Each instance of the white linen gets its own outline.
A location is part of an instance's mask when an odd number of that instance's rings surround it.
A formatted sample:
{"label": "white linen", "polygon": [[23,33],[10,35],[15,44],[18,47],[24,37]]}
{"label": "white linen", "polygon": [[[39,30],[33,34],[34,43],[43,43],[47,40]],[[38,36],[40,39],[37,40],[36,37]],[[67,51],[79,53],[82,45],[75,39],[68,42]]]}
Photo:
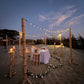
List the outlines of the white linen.
{"label": "white linen", "polygon": [[34,48],[31,48],[31,61],[33,58],[33,53],[35,52]]}
{"label": "white linen", "polygon": [[49,49],[45,50],[40,50],[40,62],[45,63],[43,64],[47,64],[49,62],[50,54],[48,50]]}
{"label": "white linen", "polygon": [[[45,50],[42,49],[38,51],[40,54],[40,62],[41,62],[45,64],[47,64],[49,62],[50,54],[48,49],[46,47]],[[31,47],[31,61],[33,58],[33,53],[35,52],[33,47],[32,49]],[[42,48],[44,48],[43,46]]]}

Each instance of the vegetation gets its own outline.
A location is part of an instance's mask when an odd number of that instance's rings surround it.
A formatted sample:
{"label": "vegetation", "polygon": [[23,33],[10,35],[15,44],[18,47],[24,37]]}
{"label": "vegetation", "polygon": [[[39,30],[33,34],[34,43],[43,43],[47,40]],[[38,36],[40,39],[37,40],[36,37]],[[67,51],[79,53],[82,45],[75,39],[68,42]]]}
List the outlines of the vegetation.
{"label": "vegetation", "polygon": [[[84,39],[80,34],[78,38],[75,38],[75,36],[73,34],[71,40],[72,38],[72,48],[79,49],[84,49]],[[60,40],[53,38],[47,38],[47,44],[49,45],[53,45],[54,43],[55,41],[57,46],[58,45],[60,44]],[[69,38],[63,38],[62,41],[64,45],[65,46],[69,47]],[[43,44],[45,43],[41,40],[43,39],[37,39],[39,40],[33,42],[36,44],[42,44],[43,42]]]}
{"label": "vegetation", "polygon": [[20,33],[15,30],[2,29],[1,31],[0,29],[0,45],[4,45],[5,44],[6,46],[6,42],[3,41],[6,40],[6,35],[8,39],[8,44],[11,44],[9,45],[13,44],[14,44],[14,43],[18,37],[19,34]]}
{"label": "vegetation", "polygon": [[[15,30],[2,29],[4,30],[0,30],[0,37],[2,37],[2,39],[0,41],[0,45],[4,44],[3,43],[3,39],[6,39],[6,34],[8,36],[8,40],[9,38],[11,45],[13,41],[16,45],[17,43],[18,45],[19,41],[18,39],[17,41],[19,34],[20,33]],[[72,38],[72,48],[80,49],[84,49],[84,39],[80,34],[77,39],[73,34],[71,40]],[[44,44],[44,41],[41,39],[34,40],[30,39],[26,39],[26,43],[29,44]],[[46,40],[48,45],[53,45],[54,43],[55,41],[57,46],[58,45],[60,44],[60,40],[59,40],[55,38],[47,38]],[[62,38],[62,41],[64,45],[65,46],[69,47],[69,38],[64,38],[66,37]]]}
{"label": "vegetation", "polygon": [[11,39],[15,40],[16,38],[17,40],[17,37],[19,34],[20,33],[15,30],[14,30],[2,29],[4,30],[0,30],[0,37],[3,37],[1,38],[6,39],[6,35]]}

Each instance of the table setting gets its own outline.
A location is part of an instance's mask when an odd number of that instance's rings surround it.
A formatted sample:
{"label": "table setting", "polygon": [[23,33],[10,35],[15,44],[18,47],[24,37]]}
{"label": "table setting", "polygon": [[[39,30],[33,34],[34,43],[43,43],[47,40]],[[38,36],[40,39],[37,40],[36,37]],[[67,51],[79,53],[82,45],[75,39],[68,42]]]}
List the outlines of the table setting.
{"label": "table setting", "polygon": [[44,47],[38,48],[31,47],[31,62],[33,58],[33,53],[35,53],[35,52],[40,54],[40,62],[45,64],[49,63],[50,56],[49,49],[48,51],[47,47],[43,46]]}

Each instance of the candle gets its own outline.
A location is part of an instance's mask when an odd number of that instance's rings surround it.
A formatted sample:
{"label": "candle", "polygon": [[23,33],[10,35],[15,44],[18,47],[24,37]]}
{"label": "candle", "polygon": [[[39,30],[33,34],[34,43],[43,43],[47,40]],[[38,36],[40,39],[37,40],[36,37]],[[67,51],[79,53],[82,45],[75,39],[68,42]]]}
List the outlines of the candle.
{"label": "candle", "polygon": [[9,52],[7,53],[13,53],[14,52],[12,48],[11,48]]}
{"label": "candle", "polygon": [[12,48],[11,47],[10,52],[12,52]]}
{"label": "candle", "polygon": [[13,46],[12,50],[13,48],[13,52],[15,50],[15,46]]}
{"label": "candle", "polygon": [[30,52],[26,46],[26,53],[29,53]]}
{"label": "candle", "polygon": [[31,47],[34,48],[36,50],[38,48],[34,46]]}
{"label": "candle", "polygon": [[12,47],[15,49],[15,46]]}

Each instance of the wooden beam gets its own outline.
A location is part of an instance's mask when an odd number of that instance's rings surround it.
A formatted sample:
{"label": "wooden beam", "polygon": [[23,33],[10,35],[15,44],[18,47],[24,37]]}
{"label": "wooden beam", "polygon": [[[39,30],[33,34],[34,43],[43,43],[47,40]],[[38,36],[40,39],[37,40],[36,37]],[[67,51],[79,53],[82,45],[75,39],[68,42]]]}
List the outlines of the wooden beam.
{"label": "wooden beam", "polygon": [[46,45],[46,31],[45,33],[45,47]]}
{"label": "wooden beam", "polygon": [[72,63],[72,44],[71,33],[71,28],[69,28],[69,40],[70,52],[70,56],[69,63]]}
{"label": "wooden beam", "polygon": [[27,63],[26,50],[26,43],[25,30],[25,20],[26,19],[22,18],[22,35],[23,47],[23,71],[24,77],[23,84],[27,84],[28,81],[29,84],[33,84],[31,82],[27,77]]}

